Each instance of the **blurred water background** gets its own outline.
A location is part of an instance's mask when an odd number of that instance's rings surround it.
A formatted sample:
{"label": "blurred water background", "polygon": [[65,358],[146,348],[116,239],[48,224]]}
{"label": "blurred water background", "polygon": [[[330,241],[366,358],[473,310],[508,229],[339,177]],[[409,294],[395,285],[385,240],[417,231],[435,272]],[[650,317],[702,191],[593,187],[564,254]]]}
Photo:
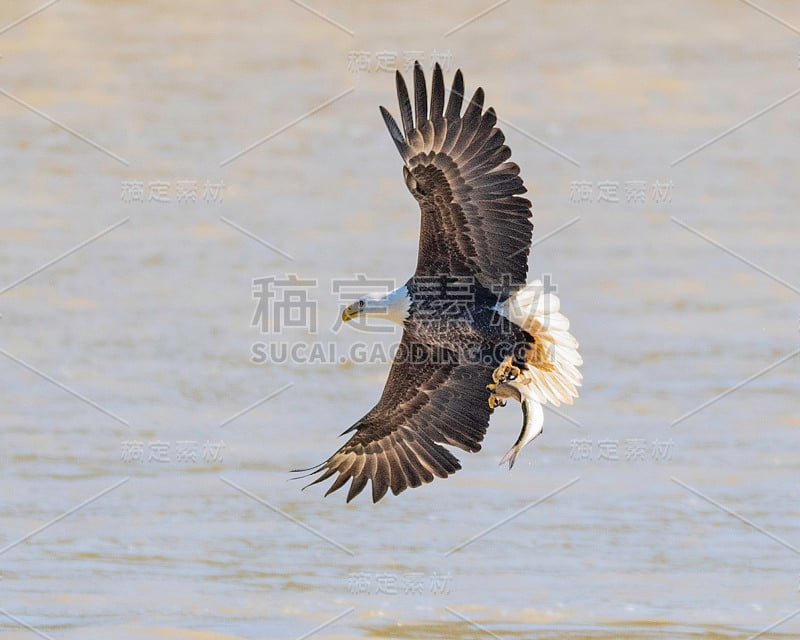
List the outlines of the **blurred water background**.
{"label": "blurred water background", "polygon": [[[0,218],[0,374],[4,391],[0,445],[0,638],[228,639],[315,637],[319,638],[746,638],[777,623],[769,638],[800,636],[800,417],[797,404],[800,357],[798,114],[800,9],[790,2],[508,2],[477,18],[491,3],[339,3],[64,0],[18,23],[42,4],[15,0],[0,6],[0,98],[3,214]],[[342,305],[334,285],[358,276],[404,281],[415,268],[418,212],[402,181],[399,159],[377,111],[380,103],[395,109],[393,70],[414,59],[464,70],[468,92],[481,85],[498,113],[536,209],[531,277],[551,277],[583,348],[585,384],[576,405],[546,416],[545,433],[524,451],[512,472],[496,464],[518,435],[519,407],[497,411],[480,454],[460,453],[462,472],[373,506],[366,495],[352,504],[289,480],[288,470],[320,462],[342,443],[336,437],[375,403],[388,370],[387,362],[253,363],[255,342],[330,343],[339,355],[363,345],[390,345],[399,336],[335,326]],[[263,332],[254,320],[253,279],[293,275],[304,281],[317,325]]]}

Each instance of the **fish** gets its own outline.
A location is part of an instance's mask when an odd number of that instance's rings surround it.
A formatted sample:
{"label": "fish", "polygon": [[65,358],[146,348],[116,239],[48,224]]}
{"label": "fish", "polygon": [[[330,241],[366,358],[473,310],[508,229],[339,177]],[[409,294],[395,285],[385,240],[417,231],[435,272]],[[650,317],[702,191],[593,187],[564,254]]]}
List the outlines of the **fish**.
{"label": "fish", "polygon": [[508,355],[493,372],[492,381],[488,386],[490,408],[505,406],[508,398],[520,403],[523,416],[522,428],[516,442],[500,461],[501,465],[507,463],[512,468],[522,449],[542,433],[544,424],[543,405],[549,403],[555,406],[572,403],[582,383],[582,375],[578,368],[584,363],[578,349],[579,343],[569,331],[571,322],[560,312],[560,301],[555,294],[547,292],[543,283],[538,280],[525,287],[496,307],[496,311],[525,329],[533,340],[525,346],[525,354],[520,360]]}

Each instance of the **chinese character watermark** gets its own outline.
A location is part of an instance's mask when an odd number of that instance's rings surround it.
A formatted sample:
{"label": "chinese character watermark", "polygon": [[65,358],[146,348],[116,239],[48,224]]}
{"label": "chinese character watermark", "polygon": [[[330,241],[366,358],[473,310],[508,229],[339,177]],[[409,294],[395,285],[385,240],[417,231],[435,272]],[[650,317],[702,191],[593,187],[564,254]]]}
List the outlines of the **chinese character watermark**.
{"label": "chinese character watermark", "polygon": [[569,459],[578,462],[598,461],[603,462],[643,462],[647,460],[658,462],[671,461],[675,444],[672,440],[663,440],[656,438],[651,441],[642,438],[606,439],[575,438],[571,440],[570,445]]}
{"label": "chinese character watermark", "polygon": [[452,579],[452,574],[434,572],[429,574],[422,572],[407,572],[403,573],[382,571],[384,572],[354,572],[347,575],[347,587],[350,594],[417,595],[449,595]]}
{"label": "chinese character watermark", "polygon": [[302,280],[295,274],[287,274],[283,279],[272,276],[262,277],[253,279],[252,294],[256,307],[251,323],[251,327],[259,327],[262,333],[279,333],[285,328],[300,328],[312,333],[317,332],[317,300],[311,296],[310,291],[317,286],[317,281],[313,279]]}
{"label": "chinese character watermark", "polygon": [[661,204],[670,204],[673,198],[674,184],[671,180],[667,181],[657,180],[650,182],[643,180],[629,180],[625,181],[611,180],[599,180],[595,182],[587,180],[576,180],[571,182],[569,200],[573,204],[587,205],[594,203],[606,205],[624,203],[630,205]]}
{"label": "chinese character watermark", "polygon": [[226,446],[225,441],[215,441],[207,440],[203,442],[191,440],[178,440],[173,442],[160,440],[152,441],[127,440],[121,442],[120,461],[128,463],[150,463],[163,464],[167,463],[192,464],[217,464],[223,462],[223,452]]}
{"label": "chinese character watermark", "polygon": [[408,72],[412,71],[415,60],[423,64],[427,59],[431,66],[438,63],[444,71],[449,71],[452,65],[453,56],[450,50],[445,51],[434,49],[427,54],[422,50],[378,50],[374,51],[364,50],[349,50],[347,54],[347,65],[348,71],[354,74],[363,73],[386,72],[394,72],[398,70]]}
{"label": "chinese character watermark", "polygon": [[121,202],[126,203],[148,203],[152,202],[164,204],[172,203],[185,204],[195,204],[199,202],[212,203],[222,203],[225,184],[222,180],[214,180],[178,179],[173,181],[159,180],[146,181],[140,180],[125,180],[121,182]]}
{"label": "chinese character watermark", "polygon": [[[493,348],[476,349],[465,343],[464,353],[426,348],[424,341],[412,341],[341,344],[334,340],[297,338],[297,330],[318,336],[320,332],[319,304],[320,284],[318,280],[301,278],[296,274],[252,278],[251,294],[255,304],[250,325],[271,338],[252,343],[250,360],[254,364],[330,364],[339,365],[364,363],[389,364],[398,360],[422,364],[421,359],[441,357],[444,352],[468,362],[470,357],[483,364],[501,362],[518,347],[523,354],[526,344],[501,341]],[[561,322],[554,293],[559,290],[548,273],[529,285],[527,292],[520,301],[509,299],[507,311],[475,306],[480,285],[473,275],[419,276],[407,284],[413,292],[415,320],[423,331],[440,332],[455,329],[462,323],[472,326],[475,313],[482,313],[491,326],[505,325],[513,315],[519,324],[525,316],[546,331],[551,320]],[[406,294],[393,279],[368,278],[364,273],[345,278],[335,278],[330,281],[330,290],[339,305],[332,315],[328,333],[337,334],[346,322],[358,331],[402,336],[397,305],[409,304],[403,298]],[[556,344],[543,343],[535,354],[554,363],[558,358]],[[519,287],[505,279],[494,291],[496,295]],[[285,340],[277,339],[283,332]]]}
{"label": "chinese character watermark", "polygon": [[[368,296],[381,297],[387,294],[396,288],[396,281],[392,279],[369,278],[364,274],[355,274],[354,278],[339,278],[331,280],[331,293],[335,295],[339,302],[339,310],[331,328],[332,332],[338,332],[344,324],[342,313],[348,306]],[[349,321],[350,326],[362,332],[383,333],[393,333],[395,329],[386,322],[387,318],[381,315],[388,316],[388,308],[382,309],[373,309],[370,314],[362,314]]]}

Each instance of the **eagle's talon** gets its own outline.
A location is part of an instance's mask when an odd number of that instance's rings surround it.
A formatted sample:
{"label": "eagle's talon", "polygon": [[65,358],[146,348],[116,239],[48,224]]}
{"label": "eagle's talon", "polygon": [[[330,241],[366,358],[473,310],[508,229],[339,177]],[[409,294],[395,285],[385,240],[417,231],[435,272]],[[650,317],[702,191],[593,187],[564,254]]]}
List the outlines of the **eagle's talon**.
{"label": "eagle's talon", "polygon": [[502,382],[509,382],[517,379],[522,373],[521,369],[514,364],[508,366],[502,375]]}
{"label": "eagle's talon", "polygon": [[[489,408],[493,409],[506,406],[506,401],[498,395],[493,392],[489,396],[488,400]],[[486,385],[489,386],[496,387],[496,385]]]}

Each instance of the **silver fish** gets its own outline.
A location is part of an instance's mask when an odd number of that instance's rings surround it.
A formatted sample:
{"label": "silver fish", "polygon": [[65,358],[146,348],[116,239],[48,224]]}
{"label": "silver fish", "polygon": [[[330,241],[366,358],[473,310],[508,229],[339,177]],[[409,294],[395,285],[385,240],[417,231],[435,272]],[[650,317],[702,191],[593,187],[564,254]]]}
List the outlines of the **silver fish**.
{"label": "silver fish", "polygon": [[523,422],[521,431],[518,438],[512,447],[500,461],[501,465],[507,462],[512,469],[516,459],[523,447],[535,439],[543,430],[544,417],[542,406],[525,375],[516,368],[512,366],[513,372],[502,371],[500,367],[495,373],[495,383],[487,386],[491,393],[489,401],[491,407],[504,406],[507,399],[513,399],[521,403],[523,415]]}

